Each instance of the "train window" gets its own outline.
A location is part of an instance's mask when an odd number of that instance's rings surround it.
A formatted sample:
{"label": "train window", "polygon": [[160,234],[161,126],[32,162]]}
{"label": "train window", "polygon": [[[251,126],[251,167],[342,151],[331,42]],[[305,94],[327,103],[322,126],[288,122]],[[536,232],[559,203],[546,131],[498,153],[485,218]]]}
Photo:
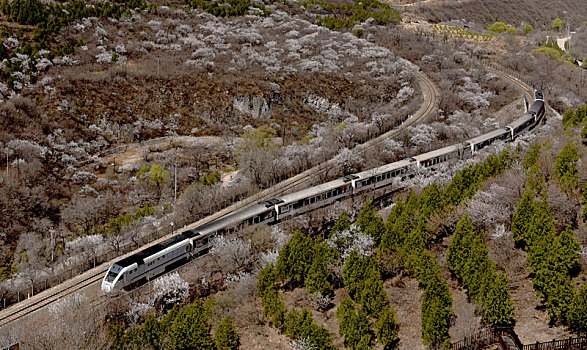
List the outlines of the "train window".
{"label": "train window", "polygon": [[189,246],[186,246],[186,252],[190,251],[189,250]]}

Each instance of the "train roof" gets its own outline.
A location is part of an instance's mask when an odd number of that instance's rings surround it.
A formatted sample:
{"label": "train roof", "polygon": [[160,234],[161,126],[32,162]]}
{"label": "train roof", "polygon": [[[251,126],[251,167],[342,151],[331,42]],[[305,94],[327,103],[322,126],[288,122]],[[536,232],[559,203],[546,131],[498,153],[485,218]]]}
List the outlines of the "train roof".
{"label": "train roof", "polygon": [[489,140],[500,136],[506,133],[507,133],[508,129],[504,127],[493,131],[480,135],[466,141],[465,142],[465,143],[472,144],[477,144],[486,140]]}
{"label": "train roof", "polygon": [[227,216],[223,218],[218,219],[206,224],[196,227],[193,231],[198,233],[202,235],[206,235],[217,231],[223,228],[235,226],[248,219],[263,213],[267,211],[268,207],[263,203],[261,203],[245,209],[236,213]]}
{"label": "train roof", "polygon": [[299,191],[280,197],[286,204],[296,202],[302,199],[310,197],[345,185],[351,182],[343,178],[338,178],[338,179],[330,181],[326,183],[315,186]]}
{"label": "train roof", "polygon": [[528,110],[528,112],[536,114],[542,109],[544,108],[544,101],[540,100],[535,100],[537,101],[534,101]]}
{"label": "train roof", "polygon": [[142,250],[115,263],[120,266],[125,267],[129,266],[135,263],[139,264],[139,265],[144,263],[144,259],[158,252],[171,246],[181,242],[187,239],[184,235],[180,234],[172,237],[160,243],[147,248]]}
{"label": "train roof", "polygon": [[413,164],[414,160],[406,158],[401,160],[391,163],[386,164],[382,166],[363,171],[356,174],[362,179],[368,178],[378,174],[382,174],[399,169],[404,168]]}
{"label": "train roof", "polygon": [[413,156],[413,158],[420,162],[431,159],[450,153],[457,152],[464,147],[463,146],[462,144],[454,144],[456,145],[452,145],[444,147],[439,149],[424,153],[419,155]]}
{"label": "train roof", "polygon": [[527,113],[526,112],[523,116],[511,122],[508,126],[514,129],[524,124],[529,120],[534,118],[531,114]]}

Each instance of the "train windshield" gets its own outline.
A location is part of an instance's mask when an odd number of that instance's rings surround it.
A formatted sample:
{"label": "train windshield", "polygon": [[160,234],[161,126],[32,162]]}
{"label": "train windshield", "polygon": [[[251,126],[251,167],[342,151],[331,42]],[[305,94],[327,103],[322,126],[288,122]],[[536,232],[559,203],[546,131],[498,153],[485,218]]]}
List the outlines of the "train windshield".
{"label": "train windshield", "polygon": [[122,269],[122,267],[115,264],[111,267],[106,276],[106,282],[113,282],[116,277],[118,274]]}
{"label": "train windshield", "polygon": [[117,275],[118,274],[111,271],[109,271],[106,277],[106,281],[111,283],[112,282],[113,282]]}

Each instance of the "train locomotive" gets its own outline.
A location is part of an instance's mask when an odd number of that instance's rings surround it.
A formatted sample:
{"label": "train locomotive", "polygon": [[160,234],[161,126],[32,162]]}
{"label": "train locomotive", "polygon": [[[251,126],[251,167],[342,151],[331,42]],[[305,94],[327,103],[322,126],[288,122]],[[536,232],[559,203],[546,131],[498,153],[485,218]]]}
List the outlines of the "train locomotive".
{"label": "train locomotive", "polygon": [[401,160],[372,169],[350,175],[277,198],[262,202],[246,209],[184,232],[114,263],[107,272],[102,282],[102,292],[109,293],[154,278],[184,261],[208,253],[210,239],[216,235],[227,235],[251,225],[274,223],[284,218],[290,217],[317,208],[327,206],[339,200],[367,190],[378,189],[413,176],[420,171],[437,167],[440,164],[453,160],[471,157],[481,149],[498,141],[513,140],[522,133],[535,127],[545,116],[545,103],[541,91],[535,91],[535,98],[532,104],[522,116],[505,127],[495,130],[460,143]]}

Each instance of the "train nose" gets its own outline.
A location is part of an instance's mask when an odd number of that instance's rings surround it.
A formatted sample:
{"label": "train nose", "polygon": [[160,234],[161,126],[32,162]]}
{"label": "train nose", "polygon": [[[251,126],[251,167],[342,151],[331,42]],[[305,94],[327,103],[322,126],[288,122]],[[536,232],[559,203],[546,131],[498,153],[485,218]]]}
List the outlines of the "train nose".
{"label": "train nose", "polygon": [[110,292],[112,288],[111,284],[107,283],[102,283],[102,288],[101,288],[104,293],[108,293]]}

